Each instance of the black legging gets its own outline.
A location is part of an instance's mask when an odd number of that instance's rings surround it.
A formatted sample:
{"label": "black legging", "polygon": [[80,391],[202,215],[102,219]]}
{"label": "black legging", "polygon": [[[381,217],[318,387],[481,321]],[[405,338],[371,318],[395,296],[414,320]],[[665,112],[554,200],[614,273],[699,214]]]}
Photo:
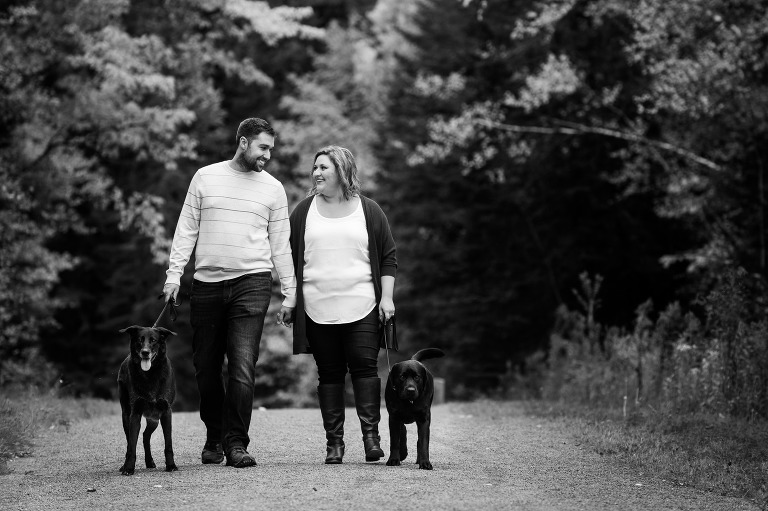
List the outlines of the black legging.
{"label": "black legging", "polygon": [[312,352],[318,368],[319,384],[343,384],[348,370],[353,380],[378,376],[378,358],[380,335],[378,313],[378,307],[375,307],[366,317],[353,323],[339,324],[317,324],[307,316],[306,323],[306,332]]}

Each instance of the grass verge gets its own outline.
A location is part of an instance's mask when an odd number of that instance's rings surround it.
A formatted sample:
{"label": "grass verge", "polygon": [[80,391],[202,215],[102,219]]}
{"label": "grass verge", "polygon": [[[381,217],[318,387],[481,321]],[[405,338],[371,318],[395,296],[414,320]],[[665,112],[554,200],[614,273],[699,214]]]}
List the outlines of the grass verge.
{"label": "grass verge", "polygon": [[0,399],[0,475],[7,473],[7,462],[10,458],[30,455],[33,450],[35,437],[41,430],[61,427],[68,428],[76,419],[119,413],[119,406],[116,402],[83,398],[60,397],[51,392],[43,392],[34,389],[18,390],[3,390],[7,395]]}
{"label": "grass verge", "polygon": [[528,402],[529,411],[536,415],[562,422],[586,447],[604,456],[612,456],[644,473],[653,474],[669,483],[751,500],[764,509],[768,509],[768,431],[768,424],[727,417],[698,414],[680,415],[658,412],[649,408],[639,409],[624,418],[621,411],[589,410],[559,403],[543,402]]}

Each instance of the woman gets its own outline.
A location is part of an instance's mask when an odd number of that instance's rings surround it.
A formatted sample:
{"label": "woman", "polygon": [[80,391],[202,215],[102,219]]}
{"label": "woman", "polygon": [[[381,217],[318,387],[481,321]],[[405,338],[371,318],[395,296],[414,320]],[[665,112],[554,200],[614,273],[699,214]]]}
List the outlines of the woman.
{"label": "woman", "polygon": [[341,464],[344,453],[343,430],[345,416],[344,387],[346,372],[351,373],[356,409],[361,425],[366,461],[378,461],[384,454],[379,444],[380,398],[381,383],[378,374],[378,355],[380,339],[380,324],[394,315],[393,292],[397,265],[395,244],[385,214],[374,201],[361,195],[355,160],[350,150],[336,146],[327,146],[316,152],[312,173],[312,186],[306,198],[298,204],[290,216],[292,254],[297,278],[297,304],[293,321],[293,338],[294,354],[312,353],[318,367],[319,383],[317,389],[320,408],[327,439],[327,464]]}

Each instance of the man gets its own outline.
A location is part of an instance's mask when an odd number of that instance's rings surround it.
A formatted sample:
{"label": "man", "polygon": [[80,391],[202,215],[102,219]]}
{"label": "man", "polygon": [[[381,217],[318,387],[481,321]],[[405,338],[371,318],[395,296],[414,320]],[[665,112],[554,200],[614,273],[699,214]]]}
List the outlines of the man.
{"label": "man", "polygon": [[[237,148],[233,160],[216,163],[199,169],[192,179],[175,231],[163,293],[166,301],[176,298],[184,268],[195,248],[195,268],[191,305],[191,322],[193,329],[193,358],[200,399],[200,415],[207,428],[207,438],[202,453],[202,463],[222,463],[226,452],[226,465],[240,468],[254,466],[257,461],[246,451],[248,447],[256,364],[265,316],[271,298],[272,267],[276,269],[284,298],[277,320],[279,324],[288,325],[296,302],[295,291],[296,284],[289,242],[290,230],[286,192],[281,183],[264,170],[274,147],[275,133],[267,121],[257,118],[248,118],[239,125],[236,136]],[[225,354],[227,358],[228,381],[223,382],[222,367]]]}

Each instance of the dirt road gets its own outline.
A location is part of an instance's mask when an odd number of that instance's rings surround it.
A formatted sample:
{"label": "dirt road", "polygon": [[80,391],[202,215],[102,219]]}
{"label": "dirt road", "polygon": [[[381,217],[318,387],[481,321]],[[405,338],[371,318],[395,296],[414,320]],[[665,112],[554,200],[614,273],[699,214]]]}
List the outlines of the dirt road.
{"label": "dirt road", "polygon": [[[159,469],[146,469],[138,463],[136,475],[130,477],[119,475],[125,448],[119,415],[82,420],[67,428],[50,429],[37,441],[34,456],[12,460],[9,464],[12,474],[0,477],[0,510],[159,509],[221,510],[262,509],[337,510],[341,509],[396,510],[506,509],[513,510],[757,510],[751,502],[677,486],[648,474],[640,474],[576,445],[574,439],[554,425],[526,415],[519,403],[466,403],[450,403],[434,407],[431,447],[432,471],[420,470],[413,464],[416,438],[415,425],[408,426],[410,458],[400,467],[387,467],[384,462],[365,463],[357,418],[352,408],[347,410],[346,437],[347,449],[343,465],[324,465],[324,438],[318,409],[254,411],[249,451],[256,456],[258,467],[242,469],[199,464],[204,429],[196,413],[174,413],[174,445],[179,472],[163,472],[163,443],[159,428],[153,437],[153,453]],[[386,453],[390,442],[383,410],[382,445]],[[144,454],[139,444],[138,457],[141,462]]]}

